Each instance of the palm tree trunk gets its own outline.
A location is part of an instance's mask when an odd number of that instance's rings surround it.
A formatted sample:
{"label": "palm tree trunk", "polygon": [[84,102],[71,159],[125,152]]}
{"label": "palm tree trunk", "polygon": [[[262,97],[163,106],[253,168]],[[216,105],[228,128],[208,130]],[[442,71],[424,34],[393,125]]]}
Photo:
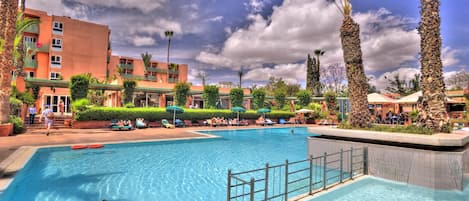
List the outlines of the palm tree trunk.
{"label": "palm tree trunk", "polygon": [[170,47],[171,39],[169,36],[168,43],[167,53],[167,57],[168,69],[170,67],[169,58],[169,53]]}
{"label": "palm tree trunk", "polygon": [[[21,36],[22,35],[17,47],[17,49],[19,56],[17,59],[15,74],[19,77],[23,77],[24,61],[24,57],[25,55],[23,41],[24,43],[24,36],[22,32]],[[20,5],[20,12],[24,14],[21,15],[21,21],[24,17],[25,7],[25,0],[21,0]]]}
{"label": "palm tree trunk", "polygon": [[368,89],[367,79],[364,72],[361,47],[359,33],[360,35],[360,29],[358,24],[354,22],[350,15],[346,15],[340,29],[343,54],[344,60],[346,67],[346,72],[348,80],[350,103],[350,111],[349,120],[351,125],[355,127],[368,127],[371,123],[368,107],[367,93]]}
{"label": "palm tree trunk", "polygon": [[314,89],[313,91],[314,86],[313,69],[313,62],[310,55],[308,54],[306,67],[307,68],[306,87],[306,88],[309,92],[310,90],[313,95],[314,93]]}
{"label": "palm tree trunk", "polygon": [[0,36],[4,41],[4,47],[2,52],[0,55],[0,123],[4,123],[9,121],[10,109],[10,103],[9,99],[11,91],[11,73],[13,69],[14,71],[13,53],[17,14],[18,2],[17,0],[0,0],[0,25],[1,29]]}
{"label": "palm tree trunk", "polygon": [[418,122],[424,127],[432,129],[436,132],[449,132],[449,118],[446,109],[446,104],[445,85],[442,71],[441,50],[442,40],[440,34],[440,29],[439,0],[421,0],[421,22],[419,28],[419,33],[421,37],[421,80],[421,86],[423,94],[421,102],[419,102],[421,110],[419,113],[419,118]]}

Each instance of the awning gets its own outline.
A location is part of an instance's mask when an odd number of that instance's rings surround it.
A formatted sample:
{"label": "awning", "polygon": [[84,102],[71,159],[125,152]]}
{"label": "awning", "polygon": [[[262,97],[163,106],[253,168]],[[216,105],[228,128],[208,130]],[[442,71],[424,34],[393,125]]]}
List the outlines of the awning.
{"label": "awning", "polygon": [[384,104],[393,103],[396,101],[393,99],[378,93],[370,93],[372,94],[368,94],[367,96],[369,104]]}

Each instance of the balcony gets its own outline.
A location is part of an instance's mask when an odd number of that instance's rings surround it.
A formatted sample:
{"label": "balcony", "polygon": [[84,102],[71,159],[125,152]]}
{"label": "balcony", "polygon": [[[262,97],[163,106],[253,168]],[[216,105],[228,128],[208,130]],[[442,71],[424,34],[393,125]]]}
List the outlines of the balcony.
{"label": "balcony", "polygon": [[156,76],[146,76],[145,79],[147,81],[157,81],[157,80]]}
{"label": "balcony", "polygon": [[28,52],[30,51],[35,52],[49,52],[49,44],[45,43],[40,43],[26,42],[25,44],[24,42],[25,50],[29,53],[27,54],[32,54]]}
{"label": "balcony", "polygon": [[170,74],[178,74],[179,73],[177,69],[169,69],[168,72]]}
{"label": "balcony", "polygon": [[37,24],[32,24],[34,25],[30,25],[26,30],[25,28],[24,32],[29,33],[39,34],[39,25]]}
{"label": "balcony", "polygon": [[142,76],[135,75],[131,74],[127,74],[123,73],[119,75],[121,76],[121,78],[125,79],[138,80],[142,80],[145,78]]}
{"label": "balcony", "polygon": [[177,83],[178,81],[178,79],[176,78],[168,78],[168,83]]}
{"label": "balcony", "polygon": [[33,68],[37,68],[37,60],[30,59],[32,58],[29,56],[25,56],[24,61],[24,67]]}
{"label": "balcony", "polygon": [[147,68],[146,70],[149,72],[163,73],[167,73],[169,71],[167,69],[155,68]]}
{"label": "balcony", "polygon": [[131,64],[125,64],[121,63],[117,65],[119,66],[118,67],[122,69],[133,70],[134,66],[133,68],[133,64],[129,63]]}

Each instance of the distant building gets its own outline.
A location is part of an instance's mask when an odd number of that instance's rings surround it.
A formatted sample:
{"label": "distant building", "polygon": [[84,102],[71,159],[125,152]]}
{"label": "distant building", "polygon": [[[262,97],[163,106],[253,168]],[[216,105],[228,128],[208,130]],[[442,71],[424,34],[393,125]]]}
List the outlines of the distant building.
{"label": "distant building", "polygon": [[[41,87],[36,104],[38,108],[42,108],[46,105],[50,105],[54,112],[58,112],[59,101],[64,101],[65,113],[70,113],[70,93],[68,87],[70,77],[78,74],[89,73],[100,80],[110,80],[109,84],[89,86],[93,89],[101,89],[106,91],[105,106],[122,106],[122,86],[123,80],[128,79],[137,80],[137,86],[133,100],[134,104],[139,107],[147,106],[162,107],[174,104],[174,94],[173,90],[176,83],[181,82],[187,82],[188,64],[167,64],[166,62],[152,61],[149,68],[145,68],[142,59],[123,56],[114,56],[110,47],[110,35],[111,31],[108,26],[73,19],[69,17],[48,15],[45,11],[26,9],[24,17],[40,19],[40,24],[29,28],[24,34],[24,41],[26,54],[24,61],[25,80],[17,79],[15,84],[19,90],[25,90],[27,83]],[[203,86],[191,86],[191,90],[186,106],[196,105],[202,108],[203,104],[202,94]],[[225,107],[229,107],[229,88],[227,84],[220,87],[220,94]],[[245,94],[249,94],[249,90],[245,89]],[[248,100],[246,107],[250,106]]]}

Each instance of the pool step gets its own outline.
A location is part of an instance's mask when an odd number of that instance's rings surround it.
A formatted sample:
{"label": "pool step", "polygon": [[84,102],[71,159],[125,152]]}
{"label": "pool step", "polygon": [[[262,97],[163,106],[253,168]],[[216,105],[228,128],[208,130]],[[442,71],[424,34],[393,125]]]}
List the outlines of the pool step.
{"label": "pool step", "polygon": [[0,164],[0,178],[7,178],[11,177],[15,174],[21,169],[23,168],[23,167],[36,150],[35,148],[29,147],[20,147],[6,159],[1,163]]}

